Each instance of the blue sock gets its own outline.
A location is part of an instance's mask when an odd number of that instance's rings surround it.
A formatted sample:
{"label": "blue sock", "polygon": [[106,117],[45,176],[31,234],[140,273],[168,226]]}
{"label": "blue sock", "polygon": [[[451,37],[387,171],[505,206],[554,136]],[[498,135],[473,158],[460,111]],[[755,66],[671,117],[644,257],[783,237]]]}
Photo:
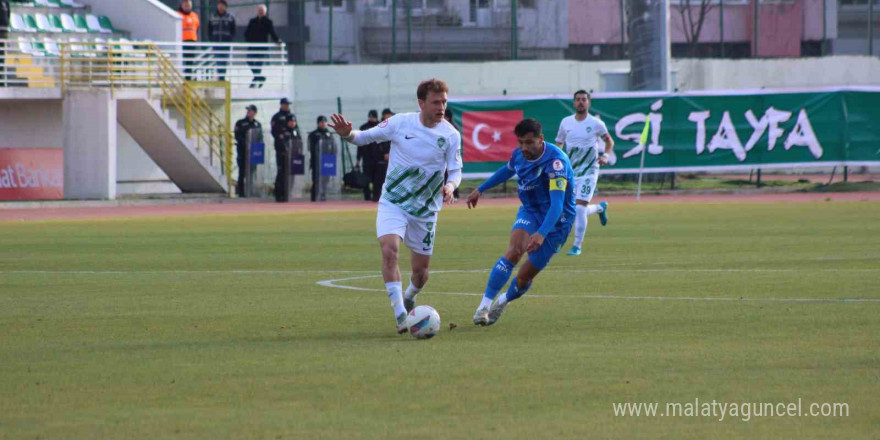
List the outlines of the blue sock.
{"label": "blue sock", "polygon": [[518,286],[518,282],[516,278],[514,278],[509,287],[506,293],[499,299],[499,303],[506,303],[518,299],[528,291],[531,285],[531,283],[520,289]]}
{"label": "blue sock", "polygon": [[504,257],[501,257],[494,266],[489,276],[486,289],[483,297],[492,300],[493,300],[508,281],[511,275],[514,265]]}

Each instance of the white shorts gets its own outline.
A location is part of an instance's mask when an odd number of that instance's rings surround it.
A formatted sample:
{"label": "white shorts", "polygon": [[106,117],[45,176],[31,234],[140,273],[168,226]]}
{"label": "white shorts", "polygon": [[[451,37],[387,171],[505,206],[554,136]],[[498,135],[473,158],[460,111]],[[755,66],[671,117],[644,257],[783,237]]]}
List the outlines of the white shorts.
{"label": "white shorts", "polygon": [[575,183],[574,194],[576,200],[585,201],[589,203],[593,197],[598,179],[598,173],[591,173],[584,176],[578,177],[575,178]]}
{"label": "white shorts", "polygon": [[424,255],[433,255],[434,241],[438,217],[436,212],[430,216],[423,218],[416,217],[411,215],[395,205],[381,200],[378,205],[376,225],[377,231],[377,237],[393,234],[398,235],[409,249],[416,253]]}

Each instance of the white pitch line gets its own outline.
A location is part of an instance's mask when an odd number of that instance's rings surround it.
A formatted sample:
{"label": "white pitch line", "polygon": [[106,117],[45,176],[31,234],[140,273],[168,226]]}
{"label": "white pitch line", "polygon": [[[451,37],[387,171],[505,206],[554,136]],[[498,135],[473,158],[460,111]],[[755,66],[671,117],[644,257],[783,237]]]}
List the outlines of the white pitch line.
{"label": "white pitch line", "polygon": [[[880,303],[880,299],[866,298],[753,298],[741,297],[737,298],[729,297],[680,297],[658,296],[630,296],[618,295],[584,294],[561,295],[553,294],[530,294],[529,298],[571,298],[594,299],[625,300],[688,301],[721,301],[732,302],[736,301],[751,302],[809,303]],[[378,278],[382,276],[375,274],[364,276],[350,277],[318,281],[317,284],[324,287],[367,292],[386,292],[382,289],[368,288],[338,284],[342,282]],[[457,292],[423,291],[424,293],[446,295],[482,297],[483,293]],[[489,270],[469,271],[447,270],[443,271],[432,271],[432,273],[485,273]],[[585,272],[583,271],[561,271],[556,272]]]}
{"label": "white pitch line", "polygon": [[90,275],[128,275],[151,274],[314,274],[337,273],[375,273],[375,270],[269,270],[155,270],[133,271],[120,270],[116,271],[112,270],[100,271],[64,270],[8,270],[6,271],[0,271],[0,274],[58,274],[62,275],[67,274],[75,275],[79,274]]}

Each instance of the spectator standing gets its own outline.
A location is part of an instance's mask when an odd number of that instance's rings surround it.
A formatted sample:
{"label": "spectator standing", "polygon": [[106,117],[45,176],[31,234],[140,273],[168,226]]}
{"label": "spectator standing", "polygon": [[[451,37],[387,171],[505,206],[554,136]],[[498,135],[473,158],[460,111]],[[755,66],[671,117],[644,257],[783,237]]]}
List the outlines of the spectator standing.
{"label": "spectator standing", "polygon": [[[280,37],[276,34],[272,20],[267,17],[267,9],[265,5],[259,5],[257,9],[257,16],[250,20],[245,33],[245,38],[248,43],[263,43],[272,42],[281,43]],[[250,85],[251,89],[257,87],[262,88],[266,80],[262,73],[262,67],[264,63],[262,59],[266,58],[266,47],[250,47],[248,55],[248,63],[254,75],[254,78]]]}
{"label": "spectator standing", "polygon": [[[378,195],[381,193],[381,187],[375,184],[377,180],[374,174],[376,170],[375,164],[379,149],[379,143],[371,143],[357,147],[356,166],[364,165],[362,169],[366,179],[363,189],[364,201],[378,201]],[[375,109],[368,112],[368,121],[359,127],[362,132],[378,125],[378,113]],[[373,200],[372,193],[376,193],[377,197]],[[370,186],[373,182],[373,187],[372,192]]]}
{"label": "spectator standing", "polygon": [[236,194],[240,197],[244,197],[246,193],[245,186],[246,167],[248,166],[248,134],[252,129],[262,133],[261,123],[255,118],[257,113],[257,107],[253,105],[248,105],[246,117],[237,121],[234,127],[234,132],[237,151],[238,179],[236,187]]}
{"label": "spectator standing", "polygon": [[[192,4],[191,0],[182,0],[179,7],[178,11],[182,18],[182,39],[184,43],[189,42],[198,42],[198,32],[200,24],[200,20],[198,14],[192,11]],[[192,80],[192,65],[194,65],[193,59],[196,55],[196,48],[188,48],[184,47],[184,73],[186,80]]]}
{"label": "spectator standing", "polygon": [[326,201],[326,188],[329,182],[329,176],[322,176],[322,162],[321,158],[323,154],[336,154],[336,149],[335,140],[327,127],[327,118],[322,115],[317,118],[317,129],[309,133],[308,140],[308,145],[311,158],[310,163],[310,167],[312,178],[311,201]]}
{"label": "spectator standing", "polygon": [[[236,22],[234,16],[227,12],[228,5],[226,0],[219,0],[217,4],[217,10],[211,15],[209,23],[209,41],[216,42],[229,43],[234,41],[236,32]],[[228,62],[230,55],[230,46],[221,45],[217,45],[213,47],[215,54],[216,64],[218,68],[219,81],[225,81]]]}
{"label": "spectator standing", "polygon": [[282,203],[284,193],[283,189],[284,175],[284,163],[290,160],[289,153],[287,150],[288,143],[294,139],[302,139],[297,126],[297,121],[296,117],[290,110],[290,101],[286,98],[280,99],[280,110],[271,118],[271,130],[274,140],[274,146],[275,150],[277,171],[275,180],[274,195],[277,201]]}

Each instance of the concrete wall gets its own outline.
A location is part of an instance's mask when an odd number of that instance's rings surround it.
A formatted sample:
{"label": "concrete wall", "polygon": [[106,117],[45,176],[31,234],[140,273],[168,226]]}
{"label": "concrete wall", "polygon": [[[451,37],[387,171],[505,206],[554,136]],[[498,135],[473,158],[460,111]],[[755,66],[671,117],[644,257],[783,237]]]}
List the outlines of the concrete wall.
{"label": "concrete wall", "polygon": [[[0,100],[0,148],[14,148],[18,149],[35,148],[63,148],[63,106],[61,100]],[[144,193],[179,193],[179,190],[121,126],[117,124],[116,130],[117,136],[117,194]]]}
{"label": "concrete wall", "polygon": [[880,82],[880,58],[863,56],[836,56],[820,58],[777,59],[714,60],[680,59],[673,60],[672,68],[677,71],[677,87],[681,90],[700,90],[819,87],[832,86],[877,86]]}
{"label": "concrete wall", "polygon": [[155,41],[181,41],[182,29],[181,18],[175,11],[157,0],[79,0],[79,2],[90,6],[95,13],[109,16],[115,27],[130,32],[132,37],[138,39],[149,39]]}
{"label": "concrete wall", "polygon": [[116,198],[116,126],[116,103],[107,89],[87,91],[71,91],[63,102],[63,118],[64,180],[64,199],[107,199],[112,200]]}
{"label": "concrete wall", "polygon": [[60,100],[0,100],[0,148],[62,148],[63,131],[62,126],[62,106]]}

